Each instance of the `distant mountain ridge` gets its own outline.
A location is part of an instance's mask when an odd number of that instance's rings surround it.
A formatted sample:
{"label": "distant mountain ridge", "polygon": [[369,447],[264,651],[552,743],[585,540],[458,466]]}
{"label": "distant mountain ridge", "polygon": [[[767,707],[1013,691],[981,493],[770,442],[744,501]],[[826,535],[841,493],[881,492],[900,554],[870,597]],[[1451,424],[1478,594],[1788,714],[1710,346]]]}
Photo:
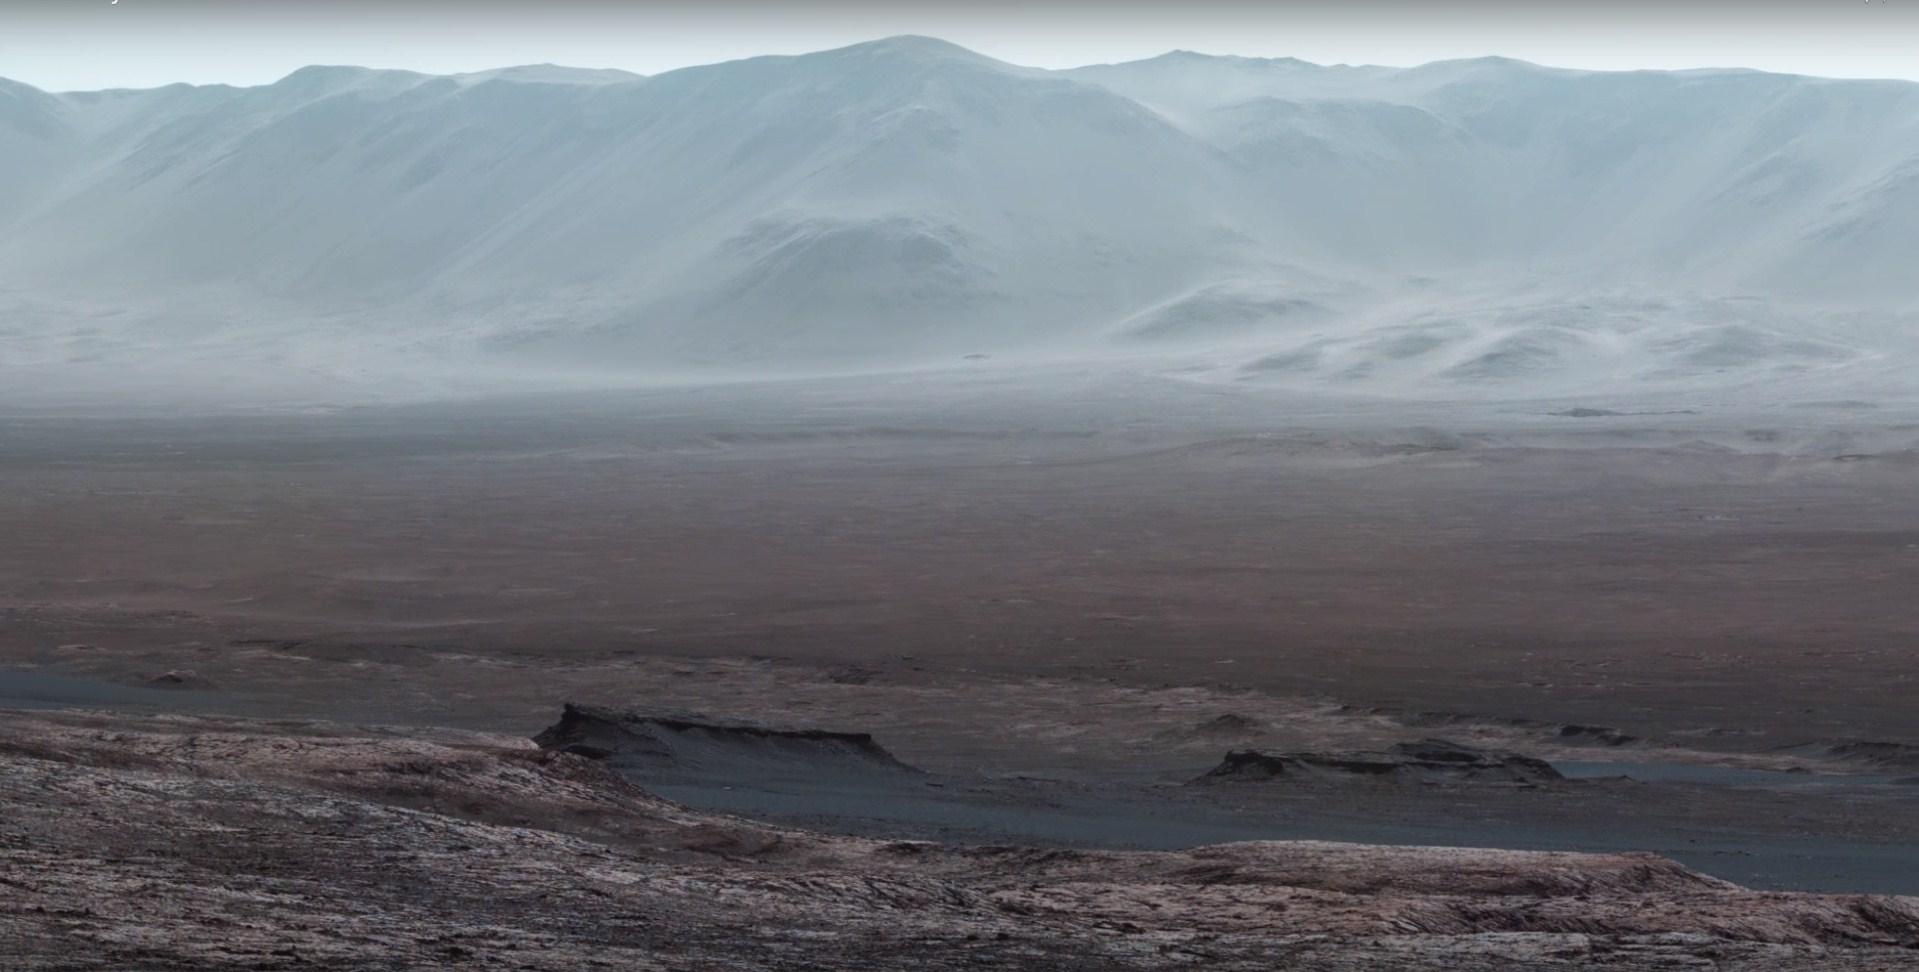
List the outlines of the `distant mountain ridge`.
{"label": "distant mountain ridge", "polygon": [[1755,377],[1828,368],[1903,350],[1919,282],[1919,84],[1828,80],[1737,71],[1590,73],[1495,58],[1394,69],[1172,53],[1144,61],[1060,71],[1016,67],[932,38],[900,37],[807,55],[764,57],[643,76],[540,65],[449,77],[342,67],[306,67],[271,85],[55,94],[0,81],[0,349],[28,364],[242,354],[324,370],[339,361],[480,361],[639,374],[676,369],[857,370],[954,360],[969,353],[1071,357],[1181,350],[1216,355],[1243,377],[1399,387],[1682,379],[1693,373]]}

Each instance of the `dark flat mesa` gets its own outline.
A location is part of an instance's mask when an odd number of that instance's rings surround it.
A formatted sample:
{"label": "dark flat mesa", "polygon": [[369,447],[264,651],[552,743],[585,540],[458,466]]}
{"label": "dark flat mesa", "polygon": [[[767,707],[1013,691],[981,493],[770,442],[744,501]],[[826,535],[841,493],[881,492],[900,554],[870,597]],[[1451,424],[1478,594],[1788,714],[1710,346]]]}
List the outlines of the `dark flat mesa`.
{"label": "dark flat mesa", "polygon": [[[1033,392],[1027,382],[815,383],[279,415],[142,416],[11,415],[0,432],[0,707],[231,716],[260,738],[300,721],[383,727],[368,737],[398,741],[460,730],[526,741],[574,701],[609,711],[862,734],[910,771],[866,776],[762,752],[745,762],[668,739],[667,761],[608,767],[587,738],[567,758],[614,773],[724,833],[764,820],[731,854],[764,840],[935,841],[941,846],[1036,846],[1062,853],[1178,854],[1238,840],[1322,840],[1539,852],[1654,853],[1702,879],[1791,891],[1919,894],[1919,747],[1912,645],[1919,643],[1919,505],[1912,502],[1919,428],[1903,410],[1742,409],[1673,401],[1566,419],[1573,405],[1404,407],[1082,375]],[[1431,772],[1435,749],[1377,780],[1314,772],[1199,786],[1231,754],[1393,757],[1432,739],[1500,756],[1480,774]],[[1425,951],[1354,968],[1431,967]],[[1613,968],[1659,967],[1626,951]]]}

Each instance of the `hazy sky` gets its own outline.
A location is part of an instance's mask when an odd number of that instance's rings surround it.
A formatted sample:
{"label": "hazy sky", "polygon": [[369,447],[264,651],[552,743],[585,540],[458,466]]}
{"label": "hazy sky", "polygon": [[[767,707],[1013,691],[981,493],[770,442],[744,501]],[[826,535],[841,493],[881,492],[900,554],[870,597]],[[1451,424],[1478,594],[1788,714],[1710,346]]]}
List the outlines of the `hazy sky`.
{"label": "hazy sky", "polygon": [[1121,2],[915,2],[727,0],[660,2],[582,0],[430,2],[422,0],[0,0],[0,75],[55,90],[193,82],[266,83],[311,63],[396,67],[440,73],[540,62],[651,72],[765,53],[799,53],[900,33],[931,34],[1017,64],[1056,67],[1148,57],[1176,47],[1222,54],[1299,57],[1322,63],[1412,64],[1446,58],[1498,54],[1561,66],[1608,69],[1738,66],[1833,76],[1919,78],[1919,0],[1667,0],[1467,0],[1368,0]]}

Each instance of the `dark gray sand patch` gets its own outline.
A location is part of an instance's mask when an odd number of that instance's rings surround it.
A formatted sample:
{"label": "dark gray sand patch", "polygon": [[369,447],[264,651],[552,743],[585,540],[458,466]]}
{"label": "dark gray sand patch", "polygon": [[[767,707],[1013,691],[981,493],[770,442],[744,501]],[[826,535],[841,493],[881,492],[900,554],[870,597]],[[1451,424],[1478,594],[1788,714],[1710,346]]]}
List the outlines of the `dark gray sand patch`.
{"label": "dark gray sand patch", "polygon": [[1889,777],[1882,775],[1838,775],[1786,770],[1773,770],[1703,764],[1660,762],[1580,761],[1558,761],[1553,764],[1568,779],[1584,780],[1622,778],[1651,783],[1672,783],[1736,787],[1877,785],[1892,782]]}
{"label": "dark gray sand patch", "polygon": [[[986,781],[931,777],[917,786],[772,784],[743,780],[648,785],[648,791],[694,808],[846,835],[987,845],[1009,844],[1088,849],[1175,850],[1248,840],[1319,840],[1371,844],[1604,852],[1653,852],[1718,878],[1760,889],[1852,893],[1919,894],[1919,846],[1838,838],[1802,837],[1637,825],[1629,821],[1573,823],[1545,820],[1520,822],[1464,812],[1374,813],[1349,801],[1331,800],[1317,806],[1232,806],[1194,796],[1191,788],[1087,787],[1038,781]],[[1607,785],[1573,782],[1573,787]],[[1661,784],[1621,784],[1656,788]]]}
{"label": "dark gray sand patch", "polygon": [[1269,731],[1270,727],[1262,721],[1236,713],[1229,712],[1204,721],[1184,731],[1174,734],[1195,740],[1221,740],[1250,738]]}
{"label": "dark gray sand patch", "polygon": [[1679,416],[1700,414],[1697,410],[1689,409],[1642,411],[1623,411],[1606,408],[1585,407],[1583,406],[1545,413],[1553,417],[1584,418],[1660,416]]}
{"label": "dark gray sand patch", "polygon": [[1261,800],[1269,786],[1185,787],[1118,781],[1080,781],[925,774],[904,765],[866,734],[786,729],[611,712],[570,706],[560,723],[540,735],[541,745],[602,759],[651,792],[691,807],[847,835],[979,844],[1023,844],[1047,847],[1170,850],[1245,840],[1327,840],[1362,843],[1617,852],[1650,850],[1728,880],[1760,888],[1919,894],[1919,847],[1856,840],[1718,831],[1582,815],[1561,819],[1516,818],[1425,798],[1455,790],[1498,796],[1630,787],[1659,791],[1674,784],[1605,780],[1561,780],[1551,766],[1529,757],[1432,742],[1410,744],[1389,756],[1406,763],[1500,768],[1508,756],[1521,762],[1501,771],[1551,783],[1475,782],[1471,773],[1419,772],[1405,786],[1314,782],[1303,788],[1324,798]]}
{"label": "dark gray sand patch", "polygon": [[0,707],[31,709],[87,707],[182,708],[212,700],[213,694],[199,687],[171,683],[152,687],[135,687],[102,680],[64,676],[35,671],[0,671]]}
{"label": "dark gray sand patch", "polygon": [[1614,747],[1627,746],[1642,742],[1639,737],[1610,726],[1578,723],[1564,723],[1545,720],[1471,713],[1426,711],[1403,713],[1389,707],[1363,707],[1348,705],[1341,710],[1368,715],[1385,715],[1406,726],[1416,728],[1432,728],[1491,725],[1536,731],[1561,745],[1574,744]]}

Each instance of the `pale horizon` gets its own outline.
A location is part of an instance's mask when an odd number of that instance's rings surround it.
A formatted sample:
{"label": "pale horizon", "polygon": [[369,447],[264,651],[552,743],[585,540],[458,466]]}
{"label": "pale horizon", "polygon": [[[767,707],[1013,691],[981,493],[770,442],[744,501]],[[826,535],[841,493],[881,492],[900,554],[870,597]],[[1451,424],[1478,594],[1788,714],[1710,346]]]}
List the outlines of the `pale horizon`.
{"label": "pale horizon", "polygon": [[1599,74],[1644,71],[1677,73],[1698,72],[1748,72],[1829,80],[1919,84],[1919,78],[1880,76],[1847,76],[1760,68],[1742,64],[1705,64],[1671,67],[1584,67],[1492,52],[1401,63],[1374,61],[1321,61],[1288,54],[1248,54],[1175,47],[1135,57],[1057,65],[1039,65],[996,56],[991,52],[931,35],[892,34],[807,50],[771,52],[713,61],[693,62],[647,73],[615,65],[550,61],[520,61],[432,71],[404,65],[339,61],[316,61],[292,66],[282,73],[239,81],[175,81],[95,87],[44,86],[14,75],[0,74],[0,79],[22,83],[53,94],[81,94],[111,91],[142,91],[183,84],[194,87],[263,87],[273,85],[300,71],[313,68],[335,68],[401,72],[430,77],[451,77],[530,67],[546,67],[585,71],[623,71],[641,80],[692,68],[706,67],[763,57],[799,57],[907,37],[921,37],[946,42],[1015,67],[1064,72],[1077,69],[1142,62],[1178,54],[1190,54],[1208,58],[1280,61],[1289,60],[1324,68],[1374,68],[1406,70],[1451,62],[1498,59],[1521,62],[1545,69]]}
{"label": "pale horizon", "polygon": [[117,4],[19,0],[0,5],[0,76],[54,92],[156,87],[175,83],[253,85],[270,83],[304,66],[323,64],[455,74],[528,64],[617,69],[645,75],[761,55],[801,54],[905,34],[933,36],[1010,63],[1050,70],[1138,60],[1181,49],[1219,56],[1296,58],[1318,64],[1364,64],[1394,67],[1498,55],[1554,67],[1594,71],[1736,69],[1847,79],[1919,80],[1919,5],[1886,3],[1838,4],[1808,0],[1732,5],[1717,3],[1519,4],[1488,0],[1457,4],[1311,2],[1263,6],[1210,0],[1173,9],[1143,4],[1122,5],[1102,13],[1060,1],[1026,7],[848,3],[802,11],[752,0],[709,5],[566,2],[529,9],[507,4],[337,4],[325,9],[216,0],[124,0]]}

